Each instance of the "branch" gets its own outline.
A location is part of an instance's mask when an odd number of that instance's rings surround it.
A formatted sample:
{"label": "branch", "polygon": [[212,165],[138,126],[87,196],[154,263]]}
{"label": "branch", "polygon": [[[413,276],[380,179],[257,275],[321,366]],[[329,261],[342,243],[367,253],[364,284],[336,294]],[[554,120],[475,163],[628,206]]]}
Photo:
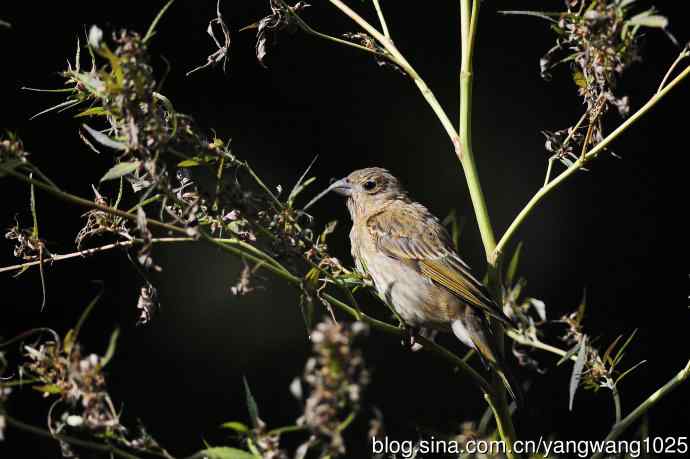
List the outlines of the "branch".
{"label": "branch", "polygon": [[[498,273],[497,266],[491,262],[490,254],[493,252],[496,242],[487,207],[485,196],[482,189],[475,162],[472,143],[472,124],[473,56],[480,4],[480,0],[460,0],[461,60],[461,66],[459,79],[460,91],[460,106],[458,132],[461,134],[460,147],[456,152],[462,166],[489,266],[488,274],[490,287],[498,288]],[[497,372],[493,372],[490,382],[493,394],[487,393],[485,398],[493,413],[500,437],[506,443],[509,459],[520,457],[513,446],[517,436],[511,417],[504,386]],[[504,354],[504,330],[498,323],[495,328],[499,353]]]}
{"label": "branch", "polygon": [[587,153],[576,161],[554,179],[540,188],[515,218],[499,241],[491,255],[491,259],[494,263],[500,258],[507,245],[511,240],[520,226],[542,200],[546,196],[582,167],[589,161],[595,158],[615,139],[637,121],[653,107],[677,85],[690,74],[690,66],[688,66],[667,85],[663,87],[648,100],[641,108],[622,123],[613,131]]}
{"label": "branch", "polygon": [[54,434],[44,429],[20,421],[4,413],[3,415],[9,425],[21,430],[37,435],[78,446],[101,452],[108,453],[114,456],[125,459],[139,459],[139,456],[134,455],[111,445],[97,443],[61,434]]}
{"label": "branch", "polygon": [[390,35],[384,15],[380,5],[380,1],[378,0],[372,0],[381,24],[382,29],[383,33],[386,38],[390,39]]}
{"label": "branch", "polygon": [[[147,243],[142,239],[130,239],[132,240],[120,241],[91,248],[64,254],[58,254],[42,259],[4,267],[0,267],[0,273],[4,272],[19,271],[37,265],[62,261],[79,257],[83,258],[118,248],[131,247],[137,245]],[[262,263],[268,262],[279,266],[278,262],[268,255],[258,250],[246,242],[233,238],[214,238],[215,241],[240,246],[263,258]],[[165,237],[161,238],[152,238],[149,242],[157,244],[192,242],[197,242],[198,239],[191,237]]]}
{"label": "branch", "polygon": [[295,19],[297,26],[301,28],[305,32],[319,38],[339,44],[357,49],[364,52],[378,56],[382,58],[389,58],[387,55],[374,49],[346,40],[339,38],[317,31],[307,23],[288,5],[283,0],[279,0],[283,5],[291,16]]}
{"label": "branch", "polygon": [[[551,345],[542,342],[538,340],[533,340],[526,337],[522,334],[514,330],[509,330],[505,333],[514,341],[520,344],[549,352],[558,355],[562,357],[568,353],[561,349]],[[576,360],[576,356],[572,356],[570,360]]]}
{"label": "branch", "polygon": [[387,57],[395,64],[399,66],[414,82],[429,105],[441,123],[452,143],[454,150],[459,157],[461,156],[460,141],[457,133],[453,124],[431,90],[429,88],[425,82],[395,46],[391,40],[385,36],[343,2],[340,0],[328,0],[338,9],[349,17],[376,40],[389,54]]}
{"label": "branch", "polygon": [[485,198],[475,163],[472,142],[472,127],[471,120],[472,116],[473,82],[473,57],[479,10],[480,1],[474,0],[470,9],[470,0],[460,0],[461,41],[460,98],[459,131],[461,138],[461,153],[458,157],[462,165],[486,255],[488,261],[492,265],[490,256],[496,244],[494,231],[491,223]]}
{"label": "branch", "polygon": [[[683,382],[690,377],[690,360],[685,367],[667,383],[652,394],[634,410],[621,421],[615,425],[606,437],[604,441],[611,441],[617,438],[633,423],[657,403],[662,398],[667,395],[679,386]],[[592,456],[592,459],[600,459],[602,456],[601,452]]]}
{"label": "branch", "polygon": [[[133,221],[137,221],[137,216],[124,211],[100,204],[94,202],[66,192],[42,182],[26,176],[13,170],[0,165],[0,170],[8,175],[12,176],[19,180],[33,185],[38,188],[50,193],[62,200],[85,207],[99,210]],[[187,229],[156,220],[147,218],[147,222],[153,226],[168,230],[169,231],[187,235]]]}
{"label": "branch", "polygon": [[[295,275],[290,272],[272,257],[254,246],[235,239],[229,239],[215,238],[201,230],[199,238],[231,254],[253,261],[287,281],[298,286],[302,284],[303,278]],[[101,210],[108,213],[132,220],[136,220],[136,216],[120,210],[93,202],[54,188],[9,169],[0,166],[0,170],[24,182],[32,183],[38,188],[68,202],[88,208]],[[487,380],[459,357],[447,349],[420,336],[417,340],[422,344],[424,349],[440,356],[454,365],[471,378],[483,392],[493,397],[494,393]],[[326,292],[323,297],[337,307],[354,318],[362,321],[381,331],[398,336],[403,335],[404,331],[397,327],[364,314]],[[102,247],[60,256],[62,260],[78,256],[82,253],[91,250],[95,253],[115,248],[119,244],[111,244]],[[186,229],[148,218],[146,222],[180,233],[186,233]],[[184,242],[197,240],[192,238],[158,238],[157,242]],[[13,266],[1,269],[3,271],[19,269]],[[28,266],[34,266],[35,262],[29,262]],[[125,241],[131,244],[137,241]]]}

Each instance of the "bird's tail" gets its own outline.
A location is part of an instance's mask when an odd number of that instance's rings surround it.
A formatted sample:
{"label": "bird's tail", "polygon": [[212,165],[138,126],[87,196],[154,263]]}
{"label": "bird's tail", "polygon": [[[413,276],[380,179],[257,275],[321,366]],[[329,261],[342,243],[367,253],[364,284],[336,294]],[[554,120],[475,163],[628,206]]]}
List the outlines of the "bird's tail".
{"label": "bird's tail", "polygon": [[520,385],[510,371],[507,366],[503,365],[500,366],[493,363],[492,367],[501,380],[509,395],[515,402],[518,408],[523,409],[525,396],[523,391]]}
{"label": "bird's tail", "polygon": [[455,335],[463,342],[476,350],[486,368],[495,372],[501,380],[507,391],[519,408],[524,407],[524,394],[521,387],[498,351],[498,347],[495,342],[495,337],[491,332],[483,318],[468,311],[465,315],[464,320],[460,319],[455,320],[452,324],[452,329]]}

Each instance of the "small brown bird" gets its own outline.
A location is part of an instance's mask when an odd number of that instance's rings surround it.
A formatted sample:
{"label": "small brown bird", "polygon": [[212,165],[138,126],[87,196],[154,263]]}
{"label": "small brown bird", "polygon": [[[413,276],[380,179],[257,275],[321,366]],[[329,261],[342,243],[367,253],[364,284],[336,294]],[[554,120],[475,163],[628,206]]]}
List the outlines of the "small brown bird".
{"label": "small brown bird", "polygon": [[497,349],[487,316],[495,318],[511,327],[511,323],[487,291],[484,285],[473,276],[468,265],[456,253],[448,233],[438,219],[422,205],[411,200],[396,178],[385,169],[374,167],[355,171],[344,178],[332,183],[330,187],[314,199],[312,203],[331,190],[347,197],[347,204],[353,223],[350,235],[352,254],[358,268],[370,275],[379,294],[391,305],[406,324],[414,328],[421,327],[453,333],[462,342],[479,353],[485,363],[498,373],[512,397],[516,398],[508,378],[506,368]]}

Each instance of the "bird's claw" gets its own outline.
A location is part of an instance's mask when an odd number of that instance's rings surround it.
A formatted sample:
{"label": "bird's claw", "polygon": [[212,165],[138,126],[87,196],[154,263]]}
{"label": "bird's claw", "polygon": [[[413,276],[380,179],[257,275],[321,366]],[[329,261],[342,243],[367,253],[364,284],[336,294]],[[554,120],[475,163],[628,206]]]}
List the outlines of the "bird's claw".
{"label": "bird's claw", "polygon": [[404,337],[401,344],[405,347],[407,347],[413,352],[415,352],[422,349],[422,345],[417,342],[418,331],[415,327],[403,326],[404,332],[405,332]]}

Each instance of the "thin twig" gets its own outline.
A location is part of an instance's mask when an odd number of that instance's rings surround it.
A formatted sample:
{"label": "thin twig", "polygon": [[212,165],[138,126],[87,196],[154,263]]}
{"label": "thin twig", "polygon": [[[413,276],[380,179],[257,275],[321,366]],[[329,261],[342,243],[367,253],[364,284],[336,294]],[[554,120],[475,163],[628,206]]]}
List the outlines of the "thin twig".
{"label": "thin twig", "polygon": [[679,55],[676,59],[672,64],[664,76],[658,88],[657,93],[659,93],[664,87],[664,86],[679,63],[684,59],[690,56],[690,50],[687,46]]}
{"label": "thin twig", "polygon": [[[566,355],[567,351],[561,349],[542,342],[538,340],[533,340],[514,330],[509,330],[505,332],[512,340],[520,344],[549,352],[558,355],[562,357]],[[576,356],[572,356],[571,360],[576,360]]]}
{"label": "thin twig", "polygon": [[379,0],[372,0],[378,16],[382,29],[383,34],[386,38],[391,39],[390,34],[388,28]]}
{"label": "thin twig", "polygon": [[[251,260],[256,263],[262,263],[262,267],[271,271],[294,285],[300,285],[303,279],[291,273],[278,262],[258,249],[241,241],[214,238],[202,230],[200,233],[201,239],[234,255]],[[0,170],[20,180],[34,184],[38,188],[42,189],[66,201],[89,208],[98,209],[108,213],[130,219],[136,220],[136,216],[108,206],[98,204],[63,191],[58,190],[1,166]],[[472,378],[484,393],[493,395],[491,387],[481,375],[459,357],[445,348],[420,336],[418,339],[425,349],[442,357],[450,362]],[[366,315],[329,294],[325,293],[324,298],[354,318],[367,323],[377,329],[399,336],[404,332],[397,327],[383,322]],[[186,233],[186,229],[167,224],[156,220],[148,219],[149,223],[180,233]],[[159,242],[182,242],[192,239],[182,238],[159,238]],[[80,255],[80,253],[69,254],[72,258]],[[113,244],[109,249],[117,246]]]}
{"label": "thin twig", "polygon": [[544,187],[548,185],[553,167],[554,161],[555,163],[556,158],[555,156],[551,156],[548,160],[547,168],[544,183],[542,187]]}
{"label": "thin twig", "polygon": [[385,50],[389,53],[391,61],[397,65],[412,79],[448,134],[457,155],[461,157],[461,152],[459,138],[454,126],[447,115],[445,111],[425,82],[395,46],[392,41],[383,35],[367,21],[340,0],[328,0],[338,9],[349,17],[381,44]]}
{"label": "thin twig", "polygon": [[44,429],[20,421],[6,414],[2,414],[7,422],[7,424],[16,428],[33,434],[63,442],[97,451],[111,454],[114,456],[125,459],[139,459],[139,456],[134,455],[116,447],[111,445],[93,442],[61,434],[54,434]]}
{"label": "thin twig", "polygon": [[387,55],[376,50],[350,41],[339,38],[317,31],[307,23],[291,8],[284,2],[280,0],[283,4],[288,12],[295,20],[297,24],[303,31],[316,37],[342,45],[350,47],[372,54],[376,55],[382,58],[388,58]]}
{"label": "thin twig", "polygon": [[[100,204],[63,191],[55,188],[45,183],[28,177],[13,170],[0,165],[0,170],[7,174],[27,183],[32,184],[38,188],[48,192],[65,201],[82,206],[100,210],[136,222],[137,216],[115,208]],[[147,223],[166,230],[183,234],[188,233],[185,228],[179,227],[153,219],[147,219]]]}
{"label": "thin twig", "polygon": [[690,66],[688,66],[669,83],[656,93],[636,112],[628,118],[587,153],[584,157],[577,160],[553,180],[538,190],[518,214],[500,239],[492,254],[492,260],[498,260],[517,230],[536,207],[547,195],[576,172],[588,161],[595,158],[615,139],[644,115],[677,85],[690,75]]}

